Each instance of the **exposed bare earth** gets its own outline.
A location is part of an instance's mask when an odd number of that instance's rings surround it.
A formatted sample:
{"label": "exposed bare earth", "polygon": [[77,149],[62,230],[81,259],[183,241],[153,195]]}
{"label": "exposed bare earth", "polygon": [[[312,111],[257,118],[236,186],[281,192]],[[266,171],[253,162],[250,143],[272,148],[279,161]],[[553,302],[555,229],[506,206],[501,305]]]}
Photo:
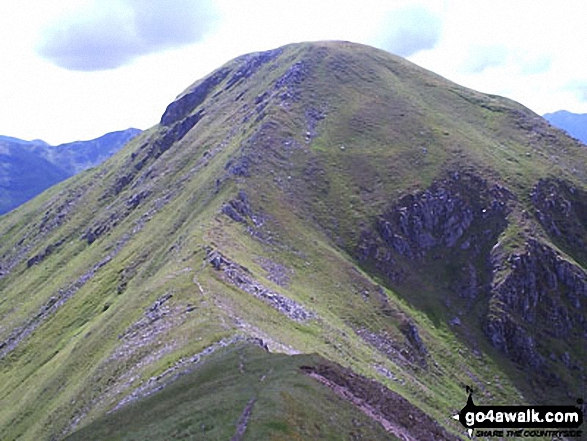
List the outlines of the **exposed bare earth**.
{"label": "exposed bare earth", "polygon": [[379,423],[390,433],[404,441],[420,441],[457,440],[460,439],[448,433],[443,427],[428,416],[421,410],[399,395],[377,382],[358,375],[347,369],[339,366],[325,364],[316,366],[302,366],[301,369],[308,375],[328,387],[340,397],[357,407],[368,416]]}

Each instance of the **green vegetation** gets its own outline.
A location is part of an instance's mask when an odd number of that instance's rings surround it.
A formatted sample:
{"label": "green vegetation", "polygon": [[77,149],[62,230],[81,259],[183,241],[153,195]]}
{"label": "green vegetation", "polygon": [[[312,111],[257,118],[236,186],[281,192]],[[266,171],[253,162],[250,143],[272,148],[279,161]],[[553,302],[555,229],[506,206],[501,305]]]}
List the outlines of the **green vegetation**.
{"label": "green vegetation", "polygon": [[[394,439],[380,426],[322,385],[300,372],[300,366],[316,364],[321,358],[316,356],[290,356],[269,354],[257,347],[240,344],[212,355],[193,372],[182,377],[162,391],[134,404],[125,407],[120,411],[102,418],[68,437],[68,441],[92,439],[133,440],[141,441],[171,439],[228,440],[235,435],[240,421],[246,428],[244,439],[321,439],[334,440],[343,438],[360,437],[364,439]],[[253,406],[250,418],[242,423],[241,416],[249,402]]]}
{"label": "green vegetation", "polygon": [[[286,46],[278,51],[234,59],[212,75],[218,83],[195,82],[182,96],[206,96],[194,108],[177,106],[180,117],[174,127],[158,125],[138,136],[101,166],[74,176],[0,219],[0,439],[110,439],[203,439],[230,439],[249,400],[256,399],[244,439],[349,439],[358,426],[367,439],[375,439],[382,430],[362,413],[298,371],[299,365],[323,357],[379,382],[417,406],[454,435],[462,436],[462,427],[450,417],[465,404],[464,384],[475,387],[477,404],[512,404],[533,401],[543,376],[512,362],[491,345],[482,329],[492,300],[487,292],[468,303],[453,288],[466,263],[482,269],[490,264],[480,253],[473,259],[465,247],[436,248],[419,261],[395,254],[392,266],[410,275],[402,282],[392,282],[377,258],[360,254],[364,236],[377,236],[376,223],[405,195],[416,195],[455,172],[475,174],[490,186],[499,183],[510,191],[506,226],[493,219],[481,251],[501,250],[504,256],[523,252],[529,236],[551,245],[553,240],[533,217],[530,191],[540,178],[559,177],[585,192],[587,177],[587,151],[514,102],[464,89],[386,52],[350,43],[328,42]],[[264,291],[297,303],[313,314],[308,320],[294,320],[259,293]],[[188,365],[195,370],[147,400],[132,400],[145,388],[172,372],[181,373]],[[567,386],[549,385],[559,398],[581,383],[563,367],[558,371]],[[238,344],[233,349],[222,346],[244,337],[261,338],[273,354]],[[217,253],[241,271],[240,282],[210,260]],[[488,227],[479,221],[466,233],[480,237]],[[181,132],[200,110],[203,115],[191,129]],[[568,340],[577,358],[580,338]],[[484,272],[479,280],[489,285],[490,274]],[[244,357],[244,373],[239,371],[238,357]],[[384,251],[381,237],[372,241]],[[228,207],[241,210],[230,218]],[[496,277],[507,277],[507,265]],[[457,314],[462,324],[450,324]]]}

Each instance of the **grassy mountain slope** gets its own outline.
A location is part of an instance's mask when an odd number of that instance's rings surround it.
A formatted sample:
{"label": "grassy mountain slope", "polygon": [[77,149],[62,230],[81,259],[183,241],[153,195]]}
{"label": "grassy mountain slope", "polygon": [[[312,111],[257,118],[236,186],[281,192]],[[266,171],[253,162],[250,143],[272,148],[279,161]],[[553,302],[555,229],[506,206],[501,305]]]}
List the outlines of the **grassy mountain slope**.
{"label": "grassy mountain slope", "polygon": [[[191,376],[174,385],[171,377],[186,370],[206,377],[206,363],[224,363],[229,377],[236,362],[228,347],[245,338],[261,339],[270,351],[288,354],[315,353],[404,397],[414,408],[401,413],[425,413],[452,436],[462,435],[462,427],[450,417],[464,405],[466,383],[476,389],[478,403],[509,404],[566,399],[585,383],[586,281],[584,256],[587,159],[586,149],[516,102],[467,90],[390,54],[354,43],[329,42],[292,45],[235,59],[191,86],[168,107],[158,125],[138,136],[105,163],[52,188],[0,220],[0,404],[0,438],[58,439],[79,429],[98,434],[131,417],[140,406],[174,408],[184,416],[183,398],[165,390],[185,387],[206,398]],[[250,412],[251,423],[243,439],[258,439],[269,431],[277,439],[296,439],[294,433],[310,435],[277,410],[274,426],[252,424],[272,410],[261,398]],[[220,409],[232,423],[216,421],[210,438],[233,434],[249,397],[239,389],[252,381],[229,381],[222,393],[240,398]],[[275,363],[275,387],[290,390],[296,358],[263,353],[255,365]],[[305,378],[291,406],[298,413],[301,402],[328,402],[330,394]],[[335,434],[339,423],[317,413],[316,428]],[[177,427],[172,415],[164,414],[158,428]],[[186,434],[200,418],[197,412],[186,416]],[[344,408],[359,420],[365,415],[355,406]],[[422,439],[409,425],[402,427],[410,437]]]}
{"label": "grassy mountain slope", "polygon": [[296,355],[270,354],[253,342],[241,342],[209,356],[192,372],[185,373],[162,391],[100,419],[71,435],[67,440],[86,439],[135,439],[139,440],[182,439],[368,439],[403,439],[412,436],[422,440],[453,439],[439,424],[417,409],[400,396],[377,383],[316,355]]}
{"label": "grassy mountain slope", "polygon": [[27,141],[0,135],[0,214],[6,213],[40,193],[51,186],[81,171],[99,164],[116,152],[129,140],[141,131],[133,128],[122,131],[112,132],[93,140],[73,142],[56,146],[51,146],[41,140]]}

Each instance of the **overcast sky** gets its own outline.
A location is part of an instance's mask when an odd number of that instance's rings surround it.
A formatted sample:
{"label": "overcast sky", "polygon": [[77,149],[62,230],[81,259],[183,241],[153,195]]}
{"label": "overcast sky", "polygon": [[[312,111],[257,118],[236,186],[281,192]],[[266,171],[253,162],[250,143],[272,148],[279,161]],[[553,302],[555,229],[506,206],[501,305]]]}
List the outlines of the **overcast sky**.
{"label": "overcast sky", "polygon": [[238,55],[277,47],[292,42],[332,39],[352,41],[372,45],[402,56],[455,82],[484,92],[506,96],[520,102],[540,114],[561,109],[587,114],[587,24],[587,4],[582,0],[395,0],[334,1],[329,0],[100,0],[0,0],[0,134],[27,139],[42,139],[52,144],[96,137],[108,132],[133,127],[145,129],[157,123],[166,106],[183,90],[196,80]]}

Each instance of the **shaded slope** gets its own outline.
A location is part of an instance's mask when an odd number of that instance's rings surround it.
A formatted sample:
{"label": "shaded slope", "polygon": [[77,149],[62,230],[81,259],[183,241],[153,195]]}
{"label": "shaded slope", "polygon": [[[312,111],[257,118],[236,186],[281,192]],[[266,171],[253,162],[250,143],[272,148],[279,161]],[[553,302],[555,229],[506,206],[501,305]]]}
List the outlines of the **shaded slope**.
{"label": "shaded slope", "polygon": [[578,139],[585,144],[587,144],[587,114],[578,114],[562,110],[554,112],[543,115],[544,118],[554,125],[564,130],[574,137]]}
{"label": "shaded slope", "polygon": [[[584,383],[585,272],[580,249],[587,163],[586,149],[517,103],[467,90],[384,52],[351,43],[328,42],[296,45],[237,58],[188,88],[165,112],[160,124],[138,136],[101,167],[81,173],[0,219],[0,403],[1,438],[46,439],[63,436],[138,398],[165,373],[187,370],[189,361],[242,337],[261,338],[272,352],[320,354],[395,391],[455,435],[463,430],[450,416],[464,405],[464,384],[475,387],[479,402],[511,404],[546,399],[558,402]],[[561,319],[544,320],[551,298]],[[248,402],[249,396],[235,413],[237,419]]]}
{"label": "shaded slope", "polygon": [[15,138],[0,136],[0,214],[6,213],[37,195],[51,186],[81,171],[99,164],[116,152],[127,142],[139,133],[139,129],[127,129],[127,130],[109,133],[97,139],[70,143],[57,146],[51,146],[42,141],[25,141]]}
{"label": "shaded slope", "polygon": [[131,128],[125,130],[112,132],[91,140],[79,141],[61,144],[57,146],[50,146],[44,149],[35,148],[33,151],[55,164],[59,165],[63,169],[71,175],[73,175],[103,162],[119,150],[125,144],[141,132],[139,129]]}
{"label": "shaded slope", "polygon": [[7,212],[36,196],[47,188],[69,177],[68,173],[52,163],[30,151],[17,143],[0,145],[0,214]]}

